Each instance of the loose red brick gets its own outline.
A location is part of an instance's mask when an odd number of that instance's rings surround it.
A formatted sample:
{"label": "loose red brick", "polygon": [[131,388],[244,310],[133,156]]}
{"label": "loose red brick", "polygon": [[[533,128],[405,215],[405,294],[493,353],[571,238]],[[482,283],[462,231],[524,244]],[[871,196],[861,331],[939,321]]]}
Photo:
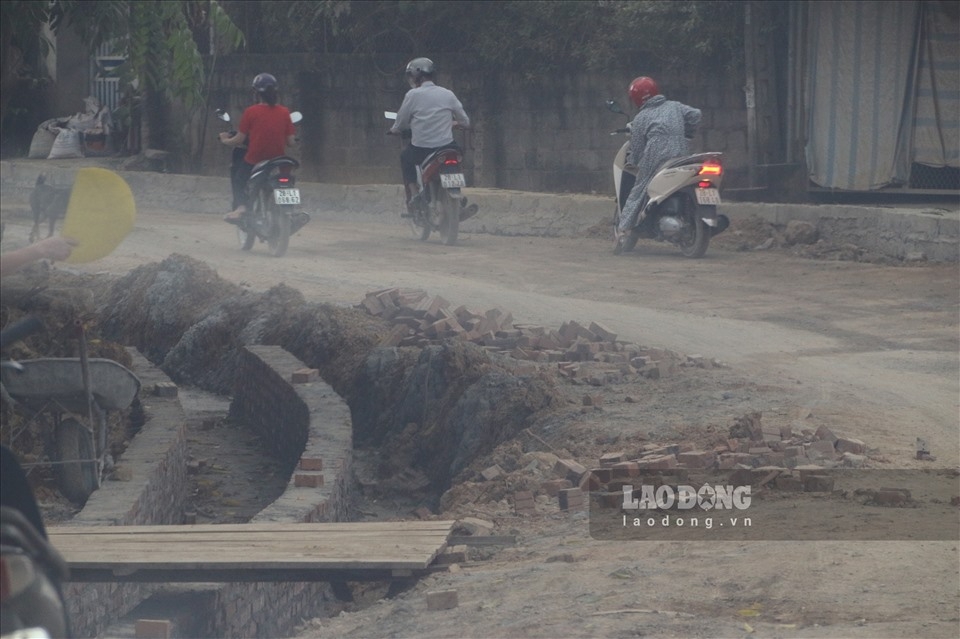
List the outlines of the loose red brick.
{"label": "loose red brick", "polygon": [[301,368],[291,374],[291,383],[307,383],[319,379],[319,373],[318,369],[308,368]]}
{"label": "loose red brick", "polygon": [[366,298],[360,303],[367,311],[370,315],[378,316],[383,313],[384,308],[381,302],[377,299],[376,295],[368,294]]}
{"label": "loose red brick", "polygon": [[323,471],[323,461],[321,457],[301,456],[298,466],[299,469],[305,471]]}
{"label": "loose red brick", "polygon": [[294,483],[295,487],[303,487],[318,488],[324,486],[323,474],[318,472],[301,472],[297,471],[294,476]]}
{"label": "loose red brick", "polygon": [[578,486],[583,492],[587,492],[599,490],[602,483],[599,477],[593,471],[589,471],[581,477]]}
{"label": "loose red brick", "polygon": [[639,477],[641,473],[641,467],[638,461],[627,461],[617,463],[612,466],[612,470],[613,478],[624,478]]}
{"label": "loose red brick", "polygon": [[491,481],[499,477],[503,474],[502,468],[495,464],[492,466],[485,469],[481,471],[481,475],[485,481]]}
{"label": "loose red brick", "polygon": [[590,322],[589,330],[600,339],[607,342],[614,342],[617,338],[617,334],[612,332],[605,326],[596,322]]}
{"label": "loose red brick", "polygon": [[514,509],[517,514],[531,514],[536,512],[536,508],[534,496],[531,491],[517,491],[514,495],[513,499],[514,503]]}
{"label": "loose red brick", "polygon": [[554,467],[554,474],[560,478],[568,479],[573,484],[577,484],[582,476],[588,471],[585,467],[573,460],[567,459],[558,459]]}
{"label": "loose red brick", "polygon": [[840,453],[851,453],[859,455],[864,453],[866,449],[864,442],[858,439],[843,437],[839,437],[834,444],[836,451]]}
{"label": "loose red brick", "polygon": [[685,465],[690,468],[708,468],[712,466],[716,460],[716,453],[712,451],[693,450],[691,451],[680,452],[677,456],[677,461]]}
{"label": "loose red brick", "polygon": [[584,499],[582,491],[578,488],[568,488],[559,491],[558,496],[559,505],[560,509],[566,511],[582,507],[584,503]]}
{"label": "loose red brick", "polygon": [[601,467],[609,467],[621,462],[626,461],[626,453],[622,451],[617,452],[607,453],[600,456],[599,461]]}
{"label": "loose red brick", "polygon": [[154,396],[170,398],[178,396],[178,388],[176,384],[172,382],[159,382],[154,385]]}
{"label": "loose red brick", "polygon": [[135,637],[138,639],[171,639],[172,623],[168,620],[144,619],[138,619],[135,623]]}
{"label": "loose red brick", "polygon": [[815,432],[815,436],[817,440],[824,440],[829,441],[832,443],[836,441],[837,437],[828,427],[824,426],[820,426]]}
{"label": "loose red brick", "polygon": [[637,462],[641,470],[642,469],[666,469],[675,468],[677,465],[677,458],[673,455],[660,455],[656,456],[645,457]]}
{"label": "loose red brick", "polygon": [[831,458],[837,454],[833,444],[833,441],[826,439],[813,442],[809,444],[804,448],[807,455],[812,457],[817,456]]}

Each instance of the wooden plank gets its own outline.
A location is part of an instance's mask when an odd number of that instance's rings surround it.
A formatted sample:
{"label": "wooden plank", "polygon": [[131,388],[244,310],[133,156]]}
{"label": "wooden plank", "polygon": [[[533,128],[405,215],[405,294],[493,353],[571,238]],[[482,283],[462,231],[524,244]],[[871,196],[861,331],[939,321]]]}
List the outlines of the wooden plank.
{"label": "wooden plank", "polygon": [[455,521],[409,521],[306,524],[245,524],[182,526],[66,526],[49,528],[50,541],[66,559],[74,581],[321,581],[359,574],[373,580],[376,574],[387,578],[425,570],[446,547]]}
{"label": "wooden plank", "polygon": [[409,520],[411,521],[375,522],[289,523],[204,524],[192,525],[109,526],[49,526],[48,532],[55,535],[92,534],[126,534],[137,535],[150,532],[166,534],[186,533],[225,532],[264,532],[275,534],[291,531],[307,531],[322,532],[345,531],[350,533],[368,531],[393,532],[407,530],[450,530],[457,523],[452,520]]}

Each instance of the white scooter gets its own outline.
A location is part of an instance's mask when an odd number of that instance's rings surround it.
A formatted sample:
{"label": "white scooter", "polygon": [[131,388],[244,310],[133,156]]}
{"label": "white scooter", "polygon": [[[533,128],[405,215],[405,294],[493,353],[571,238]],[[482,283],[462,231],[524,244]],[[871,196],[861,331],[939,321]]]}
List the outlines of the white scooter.
{"label": "white scooter", "polygon": [[[717,212],[717,205],[721,203],[719,191],[723,178],[722,152],[696,154],[671,160],[661,167],[649,183],[645,199],[635,226],[622,234],[615,234],[614,254],[631,251],[641,237],[670,242],[676,245],[685,257],[700,258],[705,254],[711,238],[729,227],[729,218]],[[615,230],[623,207],[636,180],[636,169],[626,163],[629,139],[620,149],[614,159],[613,172],[617,198],[614,219]],[[614,100],[606,100],[607,108],[614,113],[627,115]],[[630,133],[629,126],[616,130],[610,134]]]}

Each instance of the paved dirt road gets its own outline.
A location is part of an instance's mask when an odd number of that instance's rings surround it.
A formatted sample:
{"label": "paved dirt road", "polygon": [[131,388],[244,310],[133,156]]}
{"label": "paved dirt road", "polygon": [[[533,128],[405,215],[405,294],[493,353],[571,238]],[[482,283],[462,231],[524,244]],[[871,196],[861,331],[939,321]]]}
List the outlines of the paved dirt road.
{"label": "paved dirt road", "polygon": [[[295,237],[285,258],[270,258],[261,246],[246,254],[236,248],[234,230],[215,218],[141,210],[135,230],[114,254],[83,269],[119,273],[178,252],[209,262],[222,277],[260,290],[282,282],[301,290],[308,299],[353,306],[367,291],[394,286],[417,287],[478,309],[500,306],[511,311],[516,321],[556,327],[570,319],[601,322],[629,341],[718,359],[759,384],[794,389],[792,405],[826,416],[839,432],[861,438],[896,467],[924,466],[914,459],[914,438],[925,437],[942,466],[958,464],[958,370],[958,302],[960,282],[956,265],[904,267],[799,259],[780,253],[731,251],[716,245],[703,260],[687,261],[667,246],[642,243],[636,255],[614,258],[606,242],[595,238],[559,239],[465,235],[457,248],[415,241],[398,221],[316,220]],[[403,596],[314,624],[301,636],[508,636],[525,637],[606,636],[953,637],[959,628],[956,542],[637,543],[592,542],[582,519],[547,515],[534,520],[498,518],[498,533],[517,533],[520,543],[456,574],[434,575]],[[423,600],[426,590],[458,588],[460,608],[428,613]],[[21,218],[8,220],[7,236],[26,237],[29,223]]]}
{"label": "paved dirt road", "polygon": [[730,251],[717,241],[703,260],[685,260],[667,245],[641,242],[636,254],[615,258],[600,238],[537,238],[463,234],[461,245],[449,248],[432,239],[425,243],[414,240],[399,220],[315,220],[293,238],[287,256],[272,259],[261,244],[248,253],[237,250],[234,230],[215,217],[141,210],[135,230],[112,255],[83,269],[119,273],[178,252],[209,262],[223,278],[261,289],[283,282],[302,291],[308,299],[346,305],[358,304],[366,291],[395,286],[420,288],[477,309],[500,306],[511,311],[517,321],[556,327],[570,319],[602,322],[628,341],[718,359],[769,384],[795,384],[797,406],[835,417],[836,428],[863,439],[901,466],[910,466],[915,437],[925,438],[943,463],[958,463],[958,369],[958,302],[960,279],[956,265],[901,267],[795,258],[782,253]]}

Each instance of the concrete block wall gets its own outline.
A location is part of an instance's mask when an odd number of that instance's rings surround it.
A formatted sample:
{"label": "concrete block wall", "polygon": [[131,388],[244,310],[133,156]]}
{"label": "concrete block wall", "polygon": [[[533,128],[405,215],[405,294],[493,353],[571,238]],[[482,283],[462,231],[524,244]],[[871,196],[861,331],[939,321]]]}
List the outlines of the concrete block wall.
{"label": "concrete block wall", "polygon": [[[168,377],[134,349],[127,349],[133,359],[132,370],[141,380],[140,400],[146,417],[145,424],[118,461],[118,466],[128,469],[133,474],[129,481],[107,481],[91,495],[84,507],[67,525],[92,526],[178,524],[182,522],[183,512],[188,496],[187,459],[184,412],[178,399],[152,396],[154,384],[170,381]],[[67,583],[65,589],[74,635],[78,637],[98,636],[100,632],[132,609],[156,589],[153,585],[106,583]]]}
{"label": "concrete block wall", "polygon": [[[611,161],[625,138],[608,133],[624,125],[627,118],[607,111],[604,100],[614,97],[629,114],[636,111],[627,99],[627,87],[637,70],[611,69],[605,73],[551,75],[540,78],[523,77],[508,72],[490,73],[469,56],[446,56],[436,60],[439,70],[437,83],[456,92],[472,121],[471,134],[458,133],[458,140],[466,149],[466,175],[470,186],[544,192],[601,193],[612,191]],[[373,60],[358,56],[236,55],[219,58],[212,82],[211,98],[202,156],[203,173],[227,176],[230,154],[213,135],[224,127],[213,116],[214,108],[229,108],[234,118],[251,103],[250,78],[267,68],[280,70],[281,102],[305,114],[300,127],[301,148],[294,153],[302,162],[301,175],[304,180],[348,184],[399,184],[399,141],[384,134],[390,123],[383,116],[384,110],[397,111],[408,88],[401,72],[406,59],[395,59],[396,75],[386,75]],[[720,151],[726,154],[727,186],[735,186],[747,172],[746,107],[740,79],[714,74],[680,74],[657,77],[664,95],[702,109],[704,122],[692,144],[692,151]]]}

